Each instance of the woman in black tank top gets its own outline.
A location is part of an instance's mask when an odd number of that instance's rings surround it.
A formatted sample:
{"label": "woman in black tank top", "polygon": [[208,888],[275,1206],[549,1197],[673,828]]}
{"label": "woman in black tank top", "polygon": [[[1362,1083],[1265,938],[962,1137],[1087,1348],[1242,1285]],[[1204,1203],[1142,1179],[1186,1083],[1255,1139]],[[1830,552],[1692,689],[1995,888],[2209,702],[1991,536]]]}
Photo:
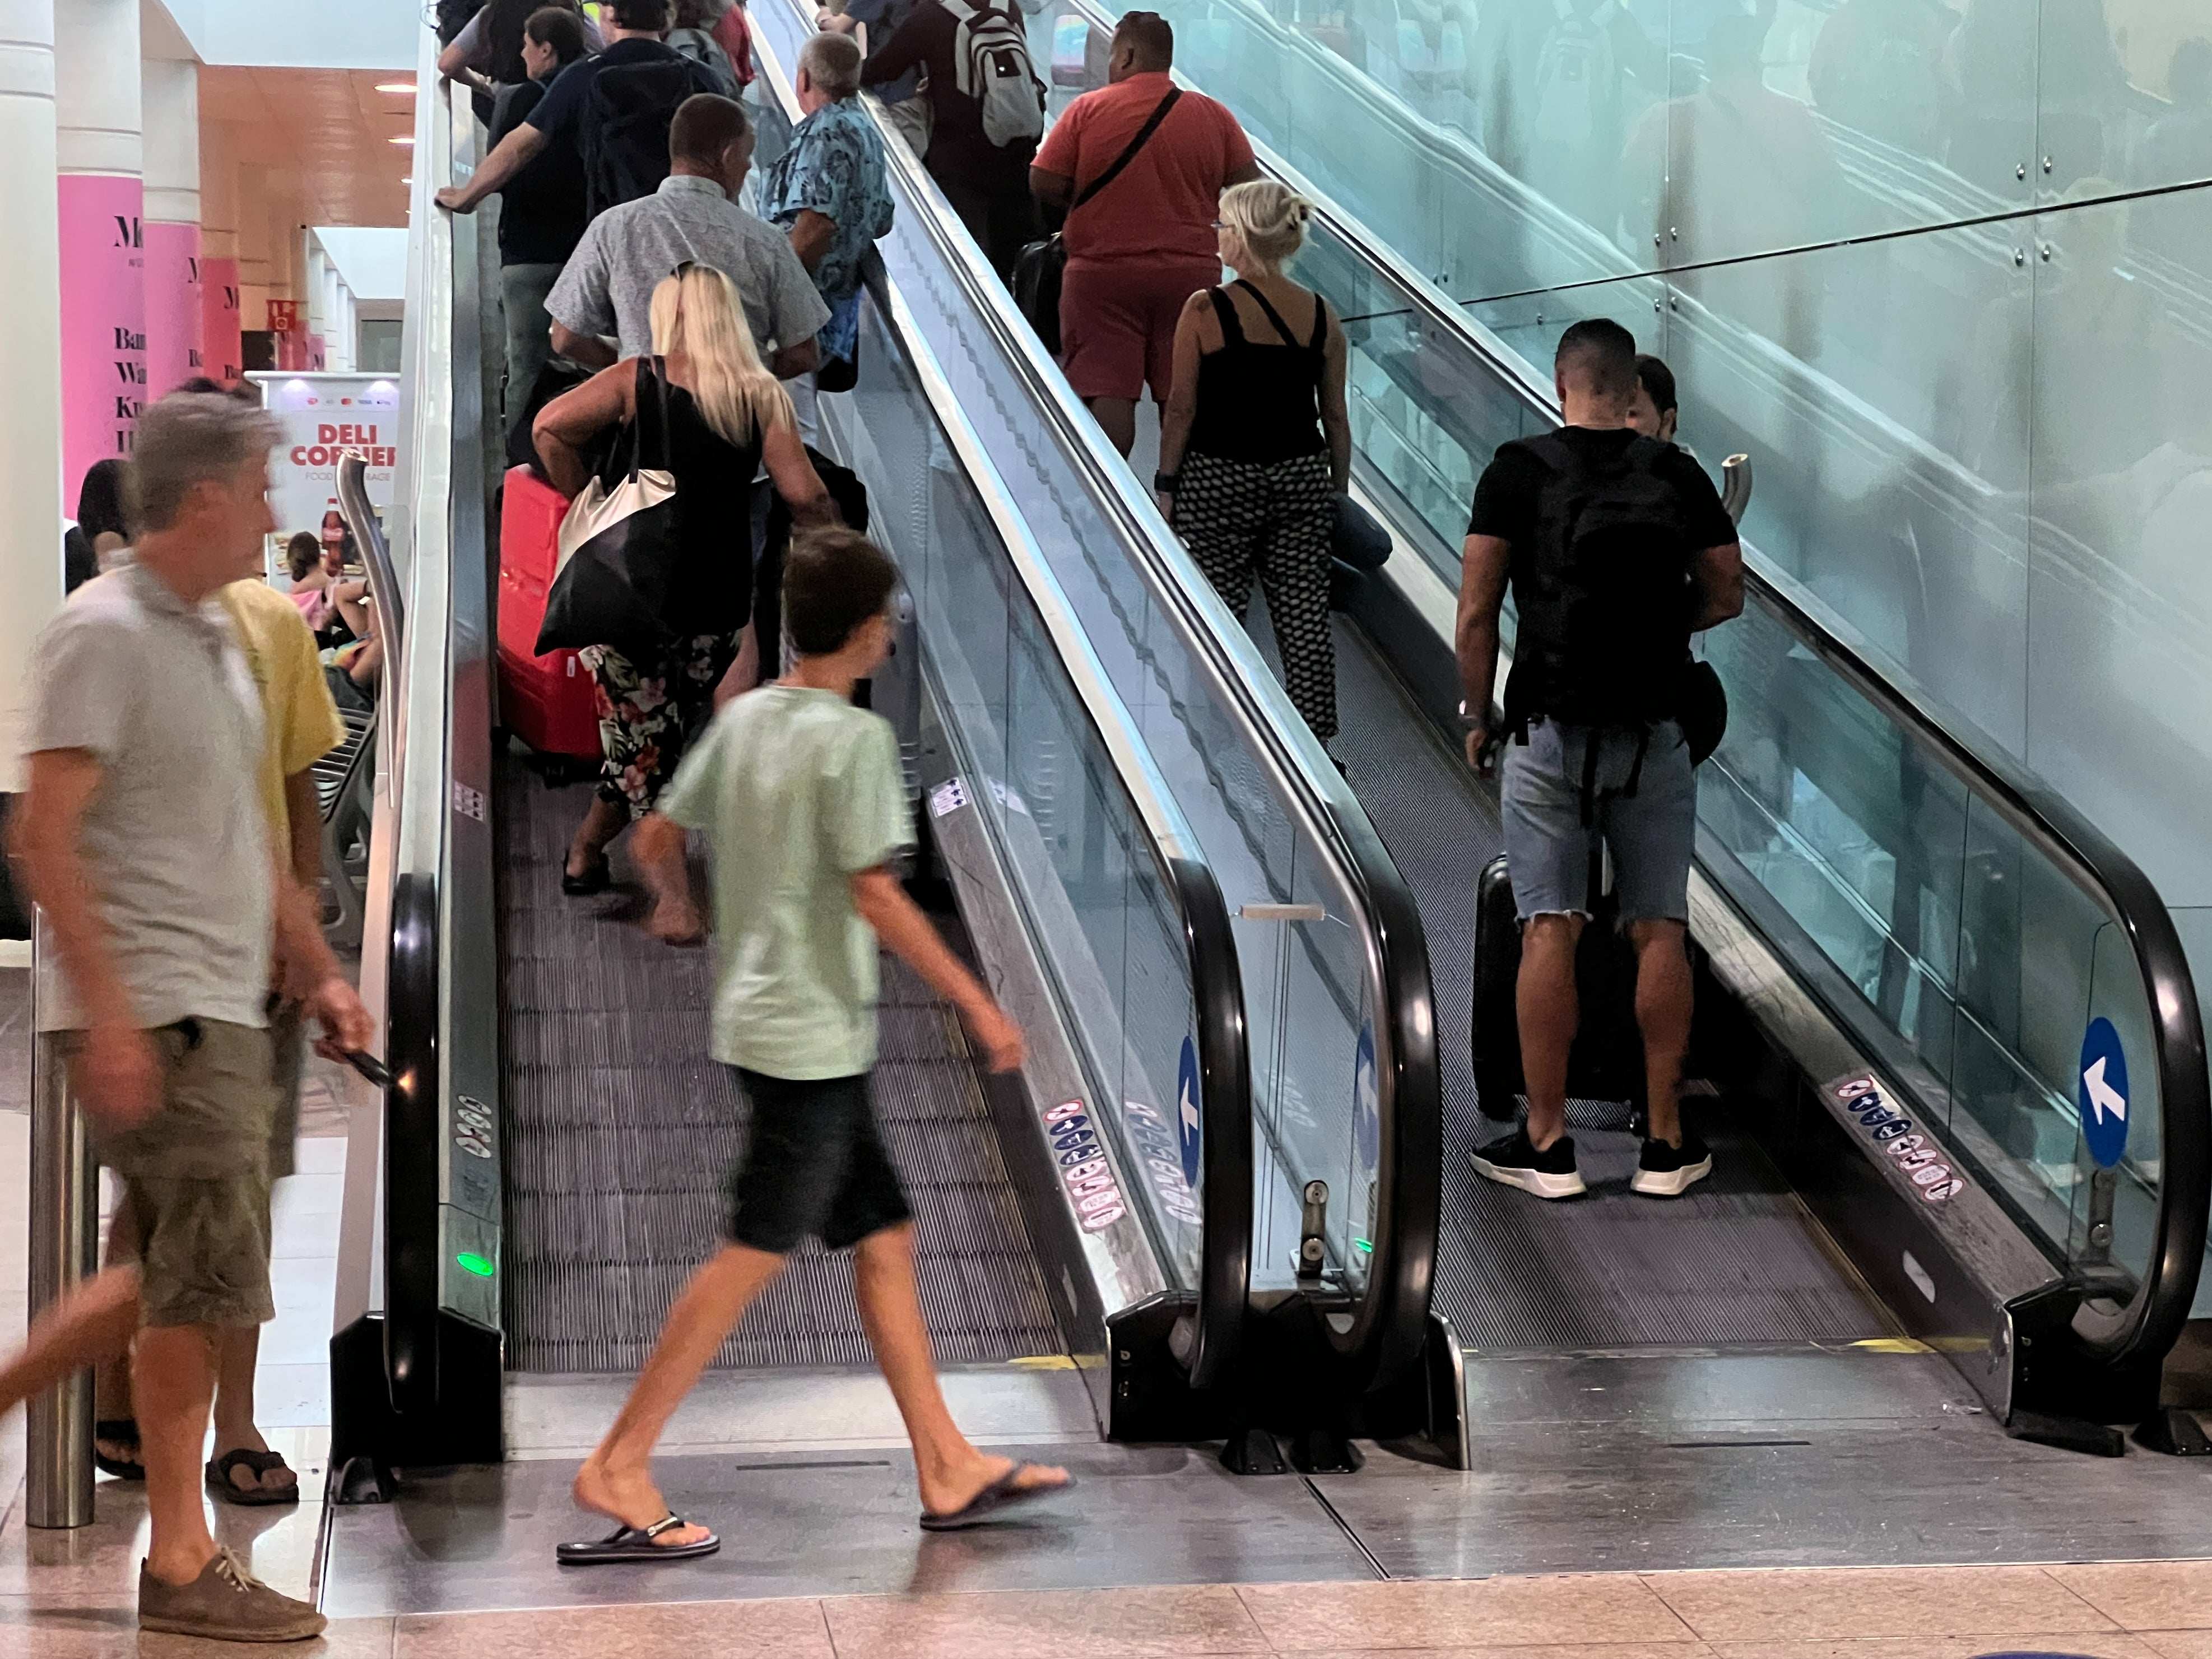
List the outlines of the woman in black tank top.
{"label": "woman in black tank top", "polygon": [[763,659],[773,665],[776,642],[753,640],[753,482],[763,466],[799,526],[836,523],[836,512],[800,441],[788,396],[759,360],[736,287],[720,270],[688,263],[656,289],[652,310],[654,357],[625,359],[544,408],[533,427],[544,469],[556,487],[573,498],[588,481],[580,450],[596,434],[620,420],[635,425],[641,465],[666,469],[675,482],[675,562],[662,611],[665,637],[655,659],[634,659],[608,645],[590,647],[578,654],[596,678],[604,760],[601,787],[573,840],[562,884],[569,894],[596,893],[609,884],[605,848],[623,827],[652,809],[693,735],[723,697],[750,688]]}
{"label": "woman in black tank top", "polygon": [[1333,641],[1329,624],[1330,554],[1336,497],[1348,480],[1351,436],[1346,407],[1346,351],[1341,329],[1324,300],[1283,275],[1281,266],[1302,245],[1310,205],[1274,180],[1256,180],[1224,191],[1218,229],[1223,260],[1240,274],[1235,283],[1192,295],[1177,327],[1173,391],[1164,415],[1158,489],[1172,524],[1224,601],[1242,617],[1255,574],[1266,593],[1291,700],[1324,744],[1336,734]]}

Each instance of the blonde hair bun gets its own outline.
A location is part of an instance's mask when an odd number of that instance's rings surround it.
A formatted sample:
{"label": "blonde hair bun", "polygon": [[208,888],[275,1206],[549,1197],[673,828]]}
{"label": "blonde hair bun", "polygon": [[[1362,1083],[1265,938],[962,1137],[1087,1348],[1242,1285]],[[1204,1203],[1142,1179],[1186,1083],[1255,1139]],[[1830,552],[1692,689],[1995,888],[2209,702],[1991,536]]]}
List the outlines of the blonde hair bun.
{"label": "blonde hair bun", "polygon": [[1314,204],[1279,181],[1265,179],[1232,185],[1220,198],[1220,219],[1256,259],[1272,267],[1284,264],[1303,247]]}

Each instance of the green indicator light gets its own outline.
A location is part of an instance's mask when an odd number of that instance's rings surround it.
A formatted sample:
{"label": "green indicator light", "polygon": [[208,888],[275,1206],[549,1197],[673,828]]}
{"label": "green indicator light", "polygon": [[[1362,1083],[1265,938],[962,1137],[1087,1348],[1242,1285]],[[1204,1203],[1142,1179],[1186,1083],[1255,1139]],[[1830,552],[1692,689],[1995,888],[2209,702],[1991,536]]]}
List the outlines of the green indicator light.
{"label": "green indicator light", "polygon": [[1355,1238],[1352,1242],[1357,1249],[1363,1252],[1371,1254],[1374,1247],[1370,1241],[1364,1238]]}
{"label": "green indicator light", "polygon": [[463,1252],[455,1256],[456,1264],[465,1271],[477,1277],[489,1278],[494,1276],[495,1269],[492,1261],[483,1256],[473,1253]]}

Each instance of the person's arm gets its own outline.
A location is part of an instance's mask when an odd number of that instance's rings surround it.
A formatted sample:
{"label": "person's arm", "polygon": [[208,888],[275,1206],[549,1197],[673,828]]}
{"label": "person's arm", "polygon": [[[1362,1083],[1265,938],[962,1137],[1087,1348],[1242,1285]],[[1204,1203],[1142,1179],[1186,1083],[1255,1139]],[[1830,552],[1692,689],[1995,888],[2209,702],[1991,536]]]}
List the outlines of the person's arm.
{"label": "person's arm", "polygon": [[789,227],[788,236],[793,252],[810,276],[817,271],[822,262],[834,245],[838,227],[833,218],[811,208],[801,209],[795,222]]}
{"label": "person's arm", "polygon": [[322,932],[317,906],[307,886],[296,880],[272,856],[271,878],[275,884],[276,953],[283,969],[284,991],[301,1003],[305,1014],[316,1019],[324,1031],[314,1048],[327,1059],[342,1061],[348,1054],[364,1051],[374,1039],[374,1024],[352,985],[346,980]]}
{"label": "person's arm", "polygon": [[1231,167],[1225,174],[1225,187],[1256,181],[1265,176],[1256,161],[1249,159],[1240,165]]}
{"label": "person's arm", "polygon": [[605,428],[632,416],[638,371],[635,361],[619,362],[599,373],[589,380],[546,404],[537,415],[532,428],[533,444],[549,479],[563,495],[573,499],[583,490],[590,477],[581,455],[583,447]]}
{"label": "person's arm", "polygon": [[891,34],[869,55],[862,65],[860,79],[863,86],[873,86],[897,80],[911,70],[927,65],[930,59],[938,16],[950,17],[940,8],[924,4],[916,7]]}
{"label": "person's arm", "polygon": [[314,775],[310,769],[288,775],[283,782],[290,844],[289,849],[290,871],[295,879],[312,890],[319,880],[322,872],[321,807]]}
{"label": "person's arm", "polygon": [[550,343],[555,353],[588,368],[601,369],[613,366],[620,360],[617,346],[601,336],[579,332],[556,320],[550,325]]}
{"label": "person's arm", "polygon": [[818,343],[811,334],[797,344],[779,349],[774,355],[769,366],[778,380],[787,380],[814,371],[820,366]]}
{"label": "person's arm", "polygon": [[855,909],[881,942],[959,1012],[983,1049],[987,1069],[995,1073],[1011,1072],[1022,1065],[1026,1049],[1021,1030],[946,945],[934,927],[887,869],[878,866],[854,873],[849,878]]}
{"label": "person's arm", "polygon": [[767,286],[765,331],[781,344],[769,366],[780,380],[815,370],[820,361],[817,336],[832,315],[810,275],[787,240],[774,246]]}
{"label": "person's arm", "polygon": [[1695,555],[1692,568],[1692,584],[1698,599],[1692,621],[1692,632],[1702,631],[1739,617],[1746,607],[1743,564],[1740,544],[1734,543],[1707,548]]}
{"label": "person's arm", "polygon": [[1510,567],[1510,543],[1494,535],[1470,534],[1463,544],[1462,571],[1455,632],[1455,651],[1464,698],[1467,755],[1470,764],[1481,769],[1493,698],[1499,643],[1499,618]]}
{"label": "person's arm", "polygon": [[544,131],[526,121],[500,143],[477,168],[470,181],[463,186],[447,186],[436,192],[435,200],[440,207],[456,213],[471,213],[485,198],[497,191],[543,150],[548,140]]}
{"label": "person's arm", "polygon": [[354,580],[339,584],[331,589],[332,602],[340,618],[356,638],[365,640],[372,636],[373,624],[368,603],[368,582],[364,580]]}
{"label": "person's arm", "polygon": [[1065,212],[1072,204],[1075,190],[1073,178],[1032,164],[1029,173],[1029,181],[1032,195],[1041,207],[1052,212]]}
{"label": "person's arm", "polygon": [[769,426],[763,436],[763,459],[779,495],[789,507],[795,526],[833,526],[840,521],[836,507],[814,468],[794,424],[781,419]]}
{"label": "person's arm", "polygon": [[[1158,471],[1171,479],[1179,475],[1195,411],[1202,351],[1201,330],[1212,307],[1207,295],[1202,291],[1189,297],[1180,317],[1174,342],[1171,393],[1162,412]],[[1174,490],[1158,491],[1162,511],[1173,517]]]}
{"label": "person's arm", "polygon": [[86,1024],[85,1048],[72,1072],[88,1110],[106,1125],[123,1128],[143,1121],[159,1104],[161,1084],[160,1058],[144,1034],[116,964],[79,846],[83,817],[102,780],[102,767],[93,752],[81,748],[35,750],[27,757],[27,786],[12,816],[12,849],[30,896],[45,912],[48,933]]}
{"label": "person's arm", "polygon": [[1340,493],[1348,488],[1352,442],[1347,405],[1348,344],[1340,320],[1326,300],[1316,298],[1328,316],[1328,337],[1325,349],[1323,377],[1320,389],[1319,410],[1329,451],[1333,489]]}

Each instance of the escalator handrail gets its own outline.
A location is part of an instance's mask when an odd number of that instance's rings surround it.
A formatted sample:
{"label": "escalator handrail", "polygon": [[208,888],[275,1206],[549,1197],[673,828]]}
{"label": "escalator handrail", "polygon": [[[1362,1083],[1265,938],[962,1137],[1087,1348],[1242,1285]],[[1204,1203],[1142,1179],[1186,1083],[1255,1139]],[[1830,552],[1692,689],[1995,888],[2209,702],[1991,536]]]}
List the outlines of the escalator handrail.
{"label": "escalator handrail", "polygon": [[[1192,1346],[1185,1357],[1191,1387],[1204,1389],[1224,1378],[1240,1348],[1250,1288],[1254,1194],[1249,1032],[1238,956],[1228,909],[1218,881],[1050,566],[951,389],[895,281],[872,258],[866,280],[885,328],[899,340],[929,404],[1000,537],[1008,559],[1056,649],[1132,808],[1145,829],[1154,865],[1176,905],[1195,1010],[1194,1037],[1200,1095],[1200,1262]],[[770,43],[756,34],[768,82],[790,116],[798,114],[788,81]]]}
{"label": "escalator handrail", "polygon": [[[936,203],[938,211],[918,216],[981,323],[1029,391],[1046,429],[1085,473],[1102,514],[1240,725],[1276,793],[1334,866],[1340,886],[1361,912],[1358,929],[1377,1014],[1375,1041],[1381,1159],[1368,1286],[1346,1330],[1323,1322],[1355,1387],[1388,1382],[1413,1364],[1425,1340],[1441,1215],[1442,1091],[1434,1004],[1424,933],[1416,898],[1354,800],[1334,801],[1291,737],[1265,708],[1226,640],[1235,620],[1194,568],[1179,572],[1168,549],[1180,544],[1054,364],[965,230],[946,230],[952,212],[934,180],[875,111],[887,162],[911,199]],[[756,49],[770,51],[761,30]]]}
{"label": "escalator handrail", "polygon": [[[1771,577],[1754,549],[1746,545],[1747,597],[1891,720],[1930,750],[1965,787],[1981,799],[2112,916],[2128,939],[2153,1018],[2160,1106],[2160,1180],[2154,1239],[2145,1276],[2122,1314],[2079,1334],[2095,1356],[2119,1367],[2164,1354],[2179,1335],[2194,1298],[2212,1206],[2212,1095],[2202,1015],[2187,958],[2167,907],[2139,866],[2080,811],[2000,751],[1961,735],[1972,728],[1962,720],[1947,720],[1878,669],[1868,655]],[[1314,216],[1363,261],[1383,273],[1419,318],[1427,350],[1455,343],[1468,359],[1515,392],[1531,413],[1556,424],[1561,413],[1548,387],[1457,305],[1290,166],[1255,143],[1263,166],[1316,204]]]}

